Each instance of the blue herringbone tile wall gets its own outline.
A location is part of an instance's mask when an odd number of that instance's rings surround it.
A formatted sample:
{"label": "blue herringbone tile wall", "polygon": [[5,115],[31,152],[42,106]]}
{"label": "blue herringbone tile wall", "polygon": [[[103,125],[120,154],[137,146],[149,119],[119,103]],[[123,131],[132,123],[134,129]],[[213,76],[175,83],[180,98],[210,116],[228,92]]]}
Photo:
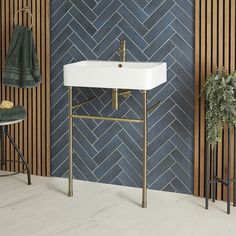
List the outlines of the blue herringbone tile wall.
{"label": "blue herringbone tile wall", "polygon": [[[194,87],[194,0],[53,0],[51,8],[51,58],[52,62],[51,77],[51,157],[51,174],[55,176],[67,176],[68,164],[67,90],[63,85],[63,65],[69,63],[87,59],[100,60],[119,60],[117,51],[120,39],[126,39],[128,51],[127,61],[150,61],[155,62],[164,61],[168,63],[168,83],[159,87],[148,93],[149,101],[147,105],[151,106],[159,100],[163,103],[149,118],[148,181],[149,188],[161,190],[185,193],[192,193],[193,187],[193,141]],[[142,152],[142,126],[138,125],[96,121],[75,120],[74,125],[73,153],[74,167],[74,177],[78,179],[132,186],[141,186]],[[82,88],[84,89],[74,89],[73,94],[74,103],[80,102],[95,95],[98,99],[78,110],[81,114],[106,115],[112,115],[139,118],[142,114],[142,97],[139,91],[132,92],[132,96],[121,100],[119,111],[114,112],[111,108],[111,90]]]}

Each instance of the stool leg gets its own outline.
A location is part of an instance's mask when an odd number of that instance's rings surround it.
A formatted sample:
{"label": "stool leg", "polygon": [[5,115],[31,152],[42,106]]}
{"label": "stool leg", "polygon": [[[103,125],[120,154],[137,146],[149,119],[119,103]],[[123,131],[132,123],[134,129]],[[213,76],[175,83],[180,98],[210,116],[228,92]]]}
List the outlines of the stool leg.
{"label": "stool leg", "polygon": [[4,139],[3,126],[1,126],[0,129],[0,143],[1,151],[0,152],[1,158],[0,163],[1,161],[1,168],[5,163],[4,148]]}
{"label": "stool leg", "polygon": [[230,174],[230,165],[231,167],[230,163],[231,163],[230,157],[230,153],[231,139],[231,128],[229,128],[228,135],[229,144],[228,159],[228,168],[227,183],[227,214],[230,214],[230,189],[231,185]]}
{"label": "stool leg", "polygon": [[208,149],[208,145],[206,145],[205,158],[205,209],[208,209],[209,203],[209,164]]}
{"label": "stool leg", "polygon": [[234,128],[234,175],[233,190],[234,194],[232,195],[234,195],[233,200],[233,206],[236,207],[236,182],[235,184],[236,178],[236,128]]}
{"label": "stool leg", "polygon": [[216,196],[215,198],[216,190],[216,181],[215,183],[216,179],[216,147],[214,147],[213,151],[212,149],[213,154],[212,152],[213,162],[213,168],[212,166],[213,170],[213,181],[212,186],[213,184],[212,189],[212,201],[215,202],[215,200]]}
{"label": "stool leg", "polygon": [[28,165],[25,160],[24,157],[17,146],[16,145],[14,141],[8,133],[6,130],[6,134],[10,141],[14,147],[15,149],[18,153],[21,159],[27,170],[28,184],[29,185],[31,185],[31,178],[30,171]]}

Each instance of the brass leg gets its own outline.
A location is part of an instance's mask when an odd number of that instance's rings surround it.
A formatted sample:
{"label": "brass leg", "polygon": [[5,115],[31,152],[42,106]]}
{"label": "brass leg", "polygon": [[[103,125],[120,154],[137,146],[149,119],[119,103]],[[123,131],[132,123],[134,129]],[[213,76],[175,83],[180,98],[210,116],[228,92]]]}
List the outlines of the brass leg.
{"label": "brass leg", "polygon": [[68,93],[69,107],[68,111],[69,110],[68,118],[69,122],[68,121],[69,127],[69,185],[68,196],[71,197],[73,196],[73,167],[72,150],[72,136],[73,138],[72,129],[72,87],[68,87]]}
{"label": "brass leg", "polygon": [[144,122],[143,133],[143,182],[142,199],[142,206],[143,208],[147,208],[147,92],[145,89],[143,92],[143,118]]}
{"label": "brass leg", "polygon": [[112,89],[112,109],[114,110],[118,110],[119,106],[119,90],[117,89]]}

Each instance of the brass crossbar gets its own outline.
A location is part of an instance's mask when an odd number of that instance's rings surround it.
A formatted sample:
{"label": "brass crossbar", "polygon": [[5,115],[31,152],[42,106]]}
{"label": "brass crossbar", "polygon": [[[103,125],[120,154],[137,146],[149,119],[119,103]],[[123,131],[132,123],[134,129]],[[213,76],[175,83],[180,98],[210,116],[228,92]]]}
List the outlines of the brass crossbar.
{"label": "brass crossbar", "polygon": [[102,120],[111,121],[124,122],[139,123],[144,123],[144,120],[140,119],[136,119],[120,118],[106,117],[98,116],[94,116],[78,115],[71,115],[72,118],[79,119],[87,119]]}
{"label": "brass crossbar", "polygon": [[74,106],[73,105],[73,109],[78,108],[90,102],[96,100],[94,99],[98,99],[95,97],[93,97],[89,99]]}
{"label": "brass crossbar", "polygon": [[161,102],[159,100],[157,103],[148,109],[148,113],[150,113],[156,110],[159,106]]}

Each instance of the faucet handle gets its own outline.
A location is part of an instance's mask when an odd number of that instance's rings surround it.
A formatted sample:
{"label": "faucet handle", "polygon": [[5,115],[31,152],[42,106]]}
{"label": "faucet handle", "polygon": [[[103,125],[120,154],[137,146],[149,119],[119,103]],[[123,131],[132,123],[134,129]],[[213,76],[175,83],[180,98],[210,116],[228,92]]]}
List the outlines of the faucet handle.
{"label": "faucet handle", "polygon": [[126,41],[124,40],[120,40],[120,48],[125,48],[126,45]]}

